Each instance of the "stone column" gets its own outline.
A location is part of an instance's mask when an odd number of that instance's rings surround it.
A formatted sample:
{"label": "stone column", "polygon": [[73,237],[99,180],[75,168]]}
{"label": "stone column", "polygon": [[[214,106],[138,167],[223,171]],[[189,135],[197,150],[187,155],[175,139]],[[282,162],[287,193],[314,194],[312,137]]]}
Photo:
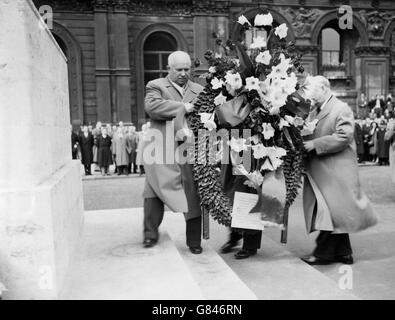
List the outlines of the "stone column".
{"label": "stone column", "polygon": [[107,13],[108,7],[107,0],[96,0],[94,3],[94,12],[95,34],[95,48],[96,70],[96,88],[97,110],[97,121],[112,122],[111,112],[112,108],[111,97],[110,70],[109,59],[109,43],[108,32]]}
{"label": "stone column", "polygon": [[71,160],[71,139],[69,105],[68,78],[66,59],[51,33],[43,22],[32,1],[20,0],[2,0],[0,5],[0,143],[4,152],[0,152],[0,234],[0,278],[8,289],[4,295],[4,299],[57,299],[64,286],[68,270],[79,243],[83,221],[82,183],[80,173],[80,162]]}
{"label": "stone column", "polygon": [[114,79],[113,83],[112,94],[114,98],[114,112],[113,116],[117,122],[120,121],[130,122],[132,120],[131,115],[131,97],[130,74],[129,46],[128,31],[128,3],[123,0],[115,0],[113,10],[110,14],[109,19],[110,27],[111,59],[111,65]]}

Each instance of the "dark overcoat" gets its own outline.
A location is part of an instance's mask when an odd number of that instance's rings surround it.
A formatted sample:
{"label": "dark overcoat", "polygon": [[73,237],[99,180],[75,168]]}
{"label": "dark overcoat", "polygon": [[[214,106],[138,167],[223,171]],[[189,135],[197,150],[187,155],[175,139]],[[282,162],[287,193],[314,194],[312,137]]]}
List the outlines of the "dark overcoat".
{"label": "dark overcoat", "polygon": [[390,141],[386,140],[385,139],[386,127],[382,128],[379,128],[376,133],[377,135],[377,157],[382,158],[389,158]]}
{"label": "dark overcoat", "polygon": [[81,150],[81,162],[85,165],[89,165],[93,163],[93,151],[94,139],[92,134],[88,133],[87,137],[85,137],[84,133],[80,133],[79,140],[79,142]]}
{"label": "dark overcoat", "polygon": [[112,140],[110,136],[108,135],[104,138],[103,135],[98,135],[96,139],[97,153],[97,158],[99,167],[107,167],[111,165],[112,163],[112,153],[111,148]]}

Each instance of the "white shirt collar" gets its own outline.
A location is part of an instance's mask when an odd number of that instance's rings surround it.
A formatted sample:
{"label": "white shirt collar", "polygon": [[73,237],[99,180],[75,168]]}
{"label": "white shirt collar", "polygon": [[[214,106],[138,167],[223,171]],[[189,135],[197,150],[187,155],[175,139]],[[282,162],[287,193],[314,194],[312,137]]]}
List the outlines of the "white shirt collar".
{"label": "white shirt collar", "polygon": [[326,105],[329,100],[332,96],[332,93],[324,102],[321,106],[320,110],[321,108],[321,112]]}

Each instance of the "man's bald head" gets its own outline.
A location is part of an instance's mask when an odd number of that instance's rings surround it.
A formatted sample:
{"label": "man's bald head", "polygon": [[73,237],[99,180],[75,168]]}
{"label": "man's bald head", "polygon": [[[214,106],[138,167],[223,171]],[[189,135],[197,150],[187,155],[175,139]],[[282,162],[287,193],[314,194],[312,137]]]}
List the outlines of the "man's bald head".
{"label": "man's bald head", "polygon": [[317,76],[311,76],[307,77],[306,82],[306,97],[311,100],[313,104],[317,104],[320,105],[332,94],[331,92],[330,83],[328,79],[323,76],[319,75]]}
{"label": "man's bald head", "polygon": [[190,57],[186,52],[180,51],[175,51],[169,55],[168,60],[168,64],[169,74],[170,80],[182,87],[185,85],[190,77],[191,65],[191,61]]}
{"label": "man's bald head", "polygon": [[176,51],[172,53],[171,53],[168,58],[168,66],[171,67],[178,63],[189,63],[190,66],[191,64],[191,60],[189,54],[183,51]]}

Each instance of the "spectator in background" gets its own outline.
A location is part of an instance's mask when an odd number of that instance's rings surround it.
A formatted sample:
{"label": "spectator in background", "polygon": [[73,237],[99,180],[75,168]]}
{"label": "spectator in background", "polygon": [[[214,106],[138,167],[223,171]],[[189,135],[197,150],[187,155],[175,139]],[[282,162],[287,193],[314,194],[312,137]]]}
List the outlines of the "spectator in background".
{"label": "spectator in background", "polygon": [[387,127],[387,122],[383,118],[380,123],[376,133],[377,135],[377,151],[378,163],[380,166],[383,165],[389,165],[389,152],[390,142],[387,140],[385,140],[385,135]]}
{"label": "spectator in background", "polygon": [[91,165],[93,161],[93,150],[94,140],[93,136],[89,131],[88,127],[84,125],[83,130],[84,131],[80,134],[79,139],[79,144],[81,148],[81,161],[84,166],[85,171],[85,175],[91,175]]}
{"label": "spectator in background", "polygon": [[110,175],[109,171],[109,167],[112,163],[112,155],[111,148],[112,140],[110,136],[108,135],[108,131],[107,127],[103,127],[101,131],[101,134],[97,137],[96,141],[97,147],[97,152],[98,164],[100,168],[102,176],[106,175]]}
{"label": "spectator in background", "polygon": [[[114,141],[114,137],[116,134],[117,130],[117,126],[115,125],[113,125],[112,128],[112,135],[111,133],[112,140],[112,144],[111,148],[113,149],[114,147],[113,145]],[[114,173],[117,173],[118,171],[116,160],[115,155],[113,158],[114,165],[115,163],[115,168]]]}
{"label": "spectator in background", "polygon": [[99,167],[97,163],[97,151],[96,140],[97,138],[101,133],[102,124],[99,120],[96,124],[96,126],[94,130],[93,128],[92,134],[94,139],[93,156],[93,162],[95,165],[95,171],[99,171]]}
{"label": "spectator in background", "polygon": [[372,162],[376,162],[377,160],[377,133],[376,135],[378,125],[376,121],[373,121],[371,124],[369,132],[369,143],[368,141],[369,149],[370,159]]}
{"label": "spectator in background", "polygon": [[119,127],[116,133],[114,134],[112,142],[112,152],[115,158],[117,169],[117,174],[119,175],[124,174],[128,175],[127,168],[129,158],[128,155],[126,147],[126,138],[122,127]]}
{"label": "spectator in background", "polygon": [[132,172],[132,167],[133,165],[133,174],[137,173],[136,157],[138,142],[138,135],[134,126],[130,126],[126,138],[126,146],[128,154],[129,159],[128,163],[128,167],[127,169],[129,174],[131,174]]}
{"label": "spectator in background", "polygon": [[71,143],[72,155],[72,159],[77,159],[78,157],[79,136],[78,135],[74,130],[73,132],[73,127],[71,124]]}
{"label": "spectator in background", "polygon": [[362,163],[364,159],[364,148],[363,133],[361,125],[361,121],[362,120],[358,119],[355,121],[354,136],[354,137],[356,144],[358,163]]}
{"label": "spectator in background", "polygon": [[364,150],[364,154],[363,161],[370,161],[371,157],[370,158],[369,147],[369,134],[371,122],[372,122],[370,118],[368,116],[364,121],[363,119],[362,128],[363,138]]}
{"label": "spectator in background", "polygon": [[393,113],[394,109],[394,100],[391,93],[390,92],[387,96],[386,101],[386,110],[388,110],[388,112]]}
{"label": "spectator in background", "polygon": [[125,133],[125,129],[123,121],[120,121],[118,125],[118,129],[119,127],[121,129],[123,133]]}
{"label": "spectator in background", "polygon": [[106,126],[107,133],[108,137],[109,135],[111,139],[113,134],[112,133],[112,129],[111,124],[108,123]]}

